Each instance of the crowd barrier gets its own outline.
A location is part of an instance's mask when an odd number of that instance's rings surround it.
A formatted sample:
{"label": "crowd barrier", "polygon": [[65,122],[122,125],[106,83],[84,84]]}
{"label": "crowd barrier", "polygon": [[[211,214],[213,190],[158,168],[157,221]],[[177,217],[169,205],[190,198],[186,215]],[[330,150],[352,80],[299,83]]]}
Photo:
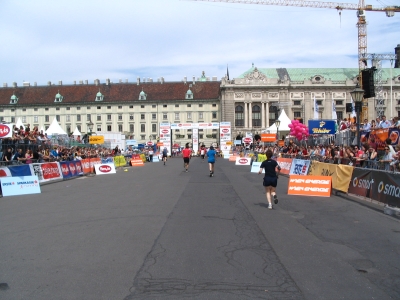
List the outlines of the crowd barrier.
{"label": "crowd barrier", "polygon": [[332,176],[332,188],[345,193],[348,193],[374,200],[393,207],[400,207],[400,174],[365,168],[361,168],[342,164],[336,164],[321,162],[314,160],[307,160],[279,157],[276,159],[281,169],[281,174],[302,174],[301,172],[305,167],[307,161],[311,162],[308,171],[307,175],[322,176]]}

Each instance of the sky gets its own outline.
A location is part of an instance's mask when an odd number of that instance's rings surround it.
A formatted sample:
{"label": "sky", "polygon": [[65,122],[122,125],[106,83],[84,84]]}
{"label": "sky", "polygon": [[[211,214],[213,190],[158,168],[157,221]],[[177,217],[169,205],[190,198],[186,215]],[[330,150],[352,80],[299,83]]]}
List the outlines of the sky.
{"label": "sky", "polygon": [[[0,88],[6,82],[10,87],[14,81],[21,87],[25,81],[45,86],[49,81],[56,84],[61,80],[64,85],[86,80],[92,85],[97,78],[103,84],[108,77],[113,82],[136,82],[137,78],[151,78],[155,81],[162,76],[165,81],[180,81],[184,78],[200,77],[203,71],[207,77],[216,76],[219,80],[229,71],[230,79],[238,77],[253,66],[261,68],[357,68],[358,45],[356,10],[343,10],[341,15],[334,9],[307,8],[299,7],[174,0],[115,0],[111,1],[73,0],[46,1],[42,0],[0,0]],[[368,53],[394,53],[394,49],[400,42],[400,13],[389,19],[384,12],[366,12],[368,40]],[[366,0],[366,4],[380,7],[400,4],[400,0]],[[358,4],[358,0],[343,0],[338,2]],[[382,67],[390,67],[390,62],[384,62]]]}

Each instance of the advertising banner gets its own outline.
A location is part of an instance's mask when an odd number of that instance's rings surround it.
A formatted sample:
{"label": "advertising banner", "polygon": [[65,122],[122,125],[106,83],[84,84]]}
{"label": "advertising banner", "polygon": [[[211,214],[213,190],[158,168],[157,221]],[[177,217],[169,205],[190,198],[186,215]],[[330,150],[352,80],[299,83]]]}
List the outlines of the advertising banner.
{"label": "advertising banner", "polygon": [[12,136],[12,124],[0,124],[0,138],[11,138]]}
{"label": "advertising banner", "polygon": [[336,121],[332,120],[309,120],[308,123],[309,130],[309,134],[334,134],[336,133],[335,129],[335,125]]}
{"label": "advertising banner", "polygon": [[309,161],[311,160],[293,159],[290,170],[289,174],[292,175],[307,175],[308,173],[309,167],[311,162]]}
{"label": "advertising banner", "polygon": [[171,124],[169,123],[160,123],[159,128],[160,133],[159,138],[160,136],[159,142],[163,143],[163,146],[160,148],[162,152],[162,149],[166,148],[168,152],[168,154],[170,157],[172,153],[171,136]]}
{"label": "advertising banner", "polygon": [[116,171],[115,167],[113,163],[110,163],[106,164],[95,164],[94,166],[96,175],[100,175],[115,174],[116,172]]}
{"label": "advertising banner", "polygon": [[193,128],[192,133],[192,149],[196,154],[199,149],[199,139],[198,128]]}
{"label": "advertising banner", "polygon": [[59,165],[60,163],[61,172],[62,170],[62,175],[64,179],[67,179],[72,177],[72,175],[70,171],[68,162],[60,162]]}
{"label": "advertising banner", "polygon": [[348,193],[364,197],[366,197],[370,198],[371,190],[374,180],[372,179],[372,175],[371,170],[367,169],[355,168],[352,174],[351,181],[348,189]]}
{"label": "advertising banner", "polygon": [[312,161],[309,171],[309,175],[320,176],[332,176],[332,187],[337,190],[347,193],[348,191],[349,185],[354,167],[345,165],[341,165],[331,164],[314,161]]}
{"label": "advertising banner", "polygon": [[98,135],[91,135],[93,136],[89,136],[89,144],[104,144],[104,136]]}
{"label": "advertising banner", "polygon": [[224,160],[225,159],[229,159],[231,155],[229,150],[223,150],[222,152]]}
{"label": "advertising banner", "polygon": [[330,197],[331,191],[331,176],[316,176],[290,175],[288,189],[288,194],[291,195],[317,196],[322,197]]}
{"label": "advertising banner", "polygon": [[389,205],[393,207],[400,207],[400,176],[397,174],[389,173],[387,172],[371,171],[371,187],[370,198]]}
{"label": "advertising banner", "polygon": [[11,176],[16,177],[25,176],[29,176],[33,175],[32,170],[31,172],[30,164],[22,164],[20,165],[12,165],[8,166],[10,173],[11,171]]}
{"label": "advertising banner", "polygon": [[30,194],[36,194],[41,192],[39,181],[37,176],[23,176],[19,177],[4,177],[0,178],[1,183],[2,195],[5,196],[19,195]]}
{"label": "advertising banner", "polygon": [[288,175],[289,174],[292,162],[292,159],[290,158],[284,158],[278,157],[277,160],[278,164],[281,168],[281,169],[280,173]]}
{"label": "advertising banner", "polygon": [[268,134],[264,133],[262,134],[261,135],[261,141],[264,142],[276,142],[277,140],[277,135],[275,134]]}
{"label": "advertising banner", "polygon": [[8,167],[0,167],[0,177],[10,177],[12,176],[10,171]]}
{"label": "advertising banner", "polygon": [[[260,170],[261,162],[253,162],[253,164],[251,166],[251,172],[254,173],[258,173]],[[265,171],[263,168],[262,173],[265,173]]]}
{"label": "advertising banner", "polygon": [[251,163],[251,158],[247,157],[236,157],[236,161],[235,165],[250,165]]}
{"label": "advertising banner", "polygon": [[32,175],[36,175],[40,183],[54,180],[58,180],[63,179],[61,168],[59,163],[57,162],[49,162],[45,163],[37,163],[29,164],[30,170],[31,168]]}

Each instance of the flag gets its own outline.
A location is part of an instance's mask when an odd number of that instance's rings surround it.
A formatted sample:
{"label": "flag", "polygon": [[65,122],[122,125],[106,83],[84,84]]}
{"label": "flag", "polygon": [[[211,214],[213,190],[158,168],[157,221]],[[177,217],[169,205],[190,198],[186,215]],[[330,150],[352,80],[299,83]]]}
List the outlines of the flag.
{"label": "flag", "polygon": [[319,119],[318,105],[316,100],[314,96],[314,119]]}
{"label": "flag", "polygon": [[352,118],[356,118],[355,106],[353,98],[351,96],[352,111],[351,116]]}
{"label": "flag", "polygon": [[332,100],[332,119],[336,121],[337,119],[337,115],[336,111],[335,102],[336,101]]}

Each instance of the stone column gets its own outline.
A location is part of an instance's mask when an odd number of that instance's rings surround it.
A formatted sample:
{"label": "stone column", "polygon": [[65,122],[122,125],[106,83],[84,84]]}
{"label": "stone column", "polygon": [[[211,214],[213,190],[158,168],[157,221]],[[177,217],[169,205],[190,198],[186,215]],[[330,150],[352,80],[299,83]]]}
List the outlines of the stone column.
{"label": "stone column", "polygon": [[261,102],[261,117],[262,121],[261,125],[261,129],[264,129],[265,127],[265,102]]}
{"label": "stone column", "polygon": [[269,103],[266,103],[266,113],[267,117],[266,119],[267,123],[266,121],[266,127],[269,127],[270,126],[269,121]]}
{"label": "stone column", "polygon": [[245,100],[244,105],[244,127],[247,128],[248,128],[248,113],[247,106],[248,104]]}

